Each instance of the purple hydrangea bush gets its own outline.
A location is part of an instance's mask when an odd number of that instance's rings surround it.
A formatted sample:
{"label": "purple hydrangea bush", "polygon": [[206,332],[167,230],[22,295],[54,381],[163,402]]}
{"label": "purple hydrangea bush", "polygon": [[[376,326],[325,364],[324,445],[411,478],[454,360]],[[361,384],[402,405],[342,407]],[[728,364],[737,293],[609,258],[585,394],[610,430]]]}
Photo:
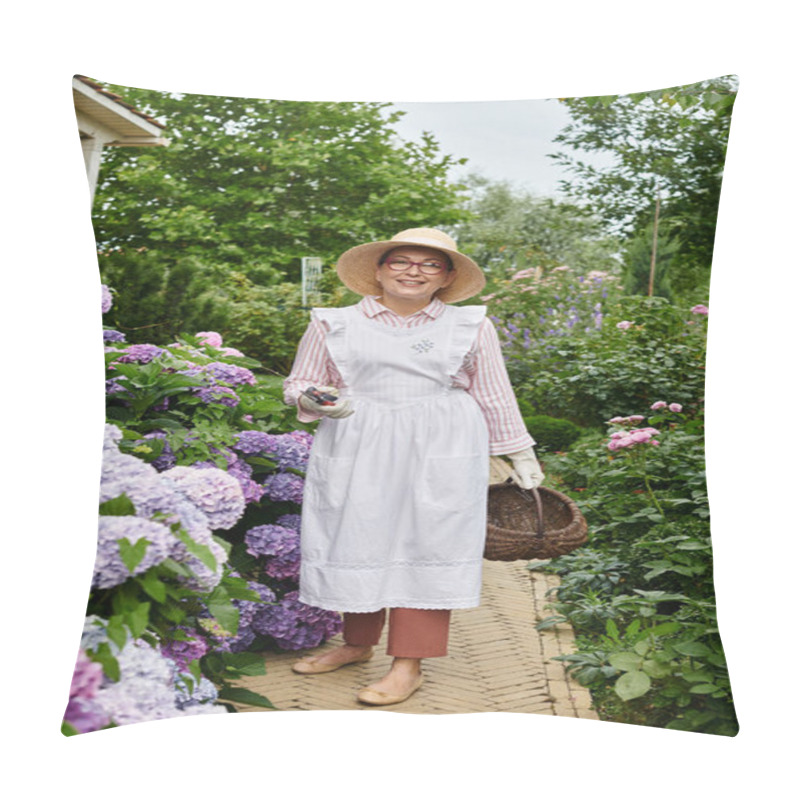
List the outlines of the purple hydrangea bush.
{"label": "purple hydrangea bush", "polygon": [[[175,467],[161,474],[152,465],[119,451],[118,444],[122,437],[120,429],[109,423],[106,427],[101,474],[100,499],[101,505],[124,495],[133,505],[133,515],[100,515],[98,546],[93,583],[94,588],[111,588],[167,559],[185,564],[194,574],[185,582],[206,593],[219,584],[226,559],[226,551],[213,539],[212,530],[231,528],[244,513],[245,501],[239,482],[224,471],[214,468],[197,470],[187,467]],[[120,551],[120,541],[124,537],[131,546],[141,539],[148,541],[144,556],[132,572],[125,566]],[[173,531],[171,526],[177,523],[193,541],[208,548],[218,563],[213,570],[203,563]]]}
{"label": "purple hydrangea bush", "polygon": [[[64,720],[76,733],[84,733],[108,727],[179,716],[226,713],[226,707],[215,704],[219,694],[213,684],[205,678],[198,681],[182,671],[178,663],[141,639],[129,638],[122,649],[110,639],[107,630],[108,621],[92,615],[86,621]],[[100,664],[91,660],[89,654],[99,649],[100,645],[105,645],[113,655],[119,667],[119,680],[114,680],[105,675]]]}
{"label": "purple hydrangea bush", "polygon": [[[203,331],[166,345],[127,342],[123,333],[105,328],[107,406],[111,425],[106,426],[101,474],[98,546],[89,611],[109,623],[112,638],[87,627],[76,673],[75,699],[69,711],[79,731],[173,714],[204,703],[216,684],[222,701],[240,667],[251,671],[265,648],[296,649],[316,646],[342,629],[340,615],[300,603],[297,597],[300,556],[300,513],[313,434],[291,428],[298,424],[275,387],[257,376],[258,363],[225,344],[216,331]],[[152,704],[139,697],[135,668],[115,682],[107,663],[110,656],[107,647],[121,665],[145,660],[148,680],[158,677]],[[143,621],[118,615],[111,600],[117,592],[138,593]],[[166,701],[166,673],[153,654],[181,675],[179,698]],[[112,292],[104,287],[103,313],[111,308]],[[146,641],[159,647],[143,655],[137,651]],[[126,642],[120,622],[127,631],[136,630]],[[172,585],[169,595],[160,587]]]}

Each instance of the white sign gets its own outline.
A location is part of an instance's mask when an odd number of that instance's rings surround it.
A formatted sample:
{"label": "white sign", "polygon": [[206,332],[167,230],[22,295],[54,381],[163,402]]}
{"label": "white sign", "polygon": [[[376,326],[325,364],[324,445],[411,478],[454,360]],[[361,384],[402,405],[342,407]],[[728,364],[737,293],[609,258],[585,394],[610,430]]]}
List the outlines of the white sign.
{"label": "white sign", "polygon": [[322,268],[322,259],[319,257],[302,257],[302,305],[306,307],[319,292],[318,286]]}

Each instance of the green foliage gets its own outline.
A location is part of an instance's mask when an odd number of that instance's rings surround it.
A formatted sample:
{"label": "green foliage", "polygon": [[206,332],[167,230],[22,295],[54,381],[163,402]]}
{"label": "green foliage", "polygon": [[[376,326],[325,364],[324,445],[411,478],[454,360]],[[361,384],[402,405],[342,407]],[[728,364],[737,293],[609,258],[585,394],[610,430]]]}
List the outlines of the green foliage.
{"label": "green foliage", "polygon": [[[693,292],[707,294],[719,197],[732,109],[738,84],[735,76],[727,76],[695,84],[636,95],[564,99],[573,120],[553,141],[579,152],[573,155],[564,151],[550,155],[576,177],[561,182],[563,192],[587,201],[590,209],[607,223],[613,233],[639,234],[653,219],[657,195],[661,200],[661,218],[678,243],[670,269],[672,290],[683,299]],[[581,151],[604,151],[614,156],[613,166],[600,169],[581,160]]]}
{"label": "green foliage", "polygon": [[[107,415],[123,432],[120,449],[150,463],[169,456],[174,463],[188,465],[207,460],[226,468],[224,448],[233,444],[237,433],[247,430],[297,429],[294,411],[282,402],[282,378],[269,375],[256,376],[261,364],[256,360],[207,345],[192,336],[182,336],[149,361],[133,355],[127,344],[111,343],[107,349],[107,377],[111,385],[107,401]],[[242,576],[234,574],[230,563],[222,564],[222,580],[211,590],[202,590],[188,564],[167,559],[116,586],[91,592],[87,612],[107,620],[107,635],[112,643],[122,649],[130,639],[141,638],[153,645],[188,638],[185,629],[206,640],[211,650],[191,667],[197,681],[204,675],[220,689],[220,699],[272,708],[268,698],[232,686],[238,678],[264,672],[263,657],[250,653],[221,653],[220,642],[238,631],[239,612],[233,600],[263,602]],[[177,523],[169,525],[174,536],[204,567],[215,571],[220,565],[209,547],[199,543]],[[120,557],[131,574],[144,557],[149,543],[144,537],[133,543],[124,538],[119,541]],[[120,679],[119,665],[107,642],[87,654],[100,665],[111,680]],[[210,385],[234,391],[238,400],[233,406],[202,400],[197,391]],[[100,505],[101,515],[135,515],[135,507],[125,493]],[[234,382],[226,383],[224,377],[212,378],[203,369],[211,365],[243,368]],[[265,459],[256,459],[262,474],[274,471],[277,465]],[[215,536],[215,539],[230,556],[232,543]],[[120,358],[134,358],[128,364]]]}
{"label": "green foliage", "polygon": [[[625,266],[623,284],[626,294],[637,295],[648,295],[653,243],[653,224],[649,223],[639,233],[628,241],[625,250]],[[661,225],[657,239],[655,268],[653,278],[653,294],[673,301],[673,296],[670,280],[670,268],[679,250],[679,241]]]}
{"label": "green foliage", "polygon": [[548,416],[531,414],[532,408],[526,401],[520,401],[519,403],[525,426],[536,442],[537,452],[563,451],[569,448],[582,435],[582,429],[569,421]]}
{"label": "green foliage", "polygon": [[561,575],[561,584],[550,603],[555,615],[539,623],[540,630],[567,620],[577,629],[577,652],[559,657],[579,681],[591,688],[596,706],[607,719],[732,736],[738,731],[724,655],[717,628],[712,575],[708,501],[705,486],[702,410],[700,406],[692,416],[666,411],[652,413],[637,425],[657,428],[659,444],[641,443],[611,451],[606,446],[608,439],[599,433],[589,433],[567,453],[543,457],[546,475],[577,502],[589,525],[590,541],[584,548],[539,567]]}
{"label": "green foliage", "polygon": [[[670,304],[665,298],[632,296],[605,303],[600,328],[571,335],[555,332],[526,340],[518,335],[506,337],[505,351],[509,373],[519,392],[541,413],[557,415],[582,426],[599,426],[614,415],[634,413],[655,401],[669,397],[670,401],[692,406],[702,401],[704,384],[705,340],[706,318]],[[526,325],[535,309],[516,321],[518,327]],[[618,323],[631,324],[625,329],[617,328]]]}
{"label": "green foliage", "polygon": [[492,280],[505,280],[512,273],[533,267],[545,269],[568,264],[576,273],[584,273],[590,269],[613,270],[618,267],[618,240],[603,231],[601,222],[595,214],[577,205],[535,196],[527,192],[515,190],[506,182],[495,182],[473,175],[466,181],[470,192],[467,207],[470,218],[456,226],[454,230],[460,248],[474,259],[486,270],[489,281],[487,293],[494,291]]}
{"label": "green foliage", "polygon": [[[283,101],[160,92],[131,87],[107,86],[133,105],[164,123],[167,146],[147,148],[106,148],[92,214],[103,281],[118,288],[121,297],[109,319],[134,342],[165,343],[184,331],[217,329],[236,347],[258,339],[258,329],[245,321],[252,311],[265,321],[260,312],[276,298],[266,290],[287,283],[300,284],[301,257],[318,256],[331,265],[341,252],[360,242],[386,237],[404,228],[431,224],[452,225],[462,219],[460,187],[447,182],[447,172],[458,159],[442,154],[430,134],[420,142],[399,142],[392,128],[402,113],[383,113],[387,104]],[[264,345],[246,351],[269,361],[286,361],[285,340],[281,340],[281,353],[267,358]],[[274,342],[282,335],[271,318],[264,332]]]}

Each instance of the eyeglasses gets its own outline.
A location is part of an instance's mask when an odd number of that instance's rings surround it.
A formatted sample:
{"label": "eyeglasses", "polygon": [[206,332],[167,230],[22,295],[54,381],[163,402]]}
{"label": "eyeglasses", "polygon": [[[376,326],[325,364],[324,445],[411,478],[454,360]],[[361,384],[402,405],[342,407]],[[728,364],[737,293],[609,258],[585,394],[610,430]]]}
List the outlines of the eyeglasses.
{"label": "eyeglasses", "polygon": [[395,257],[385,262],[389,269],[400,272],[407,270],[412,266],[418,266],[420,270],[423,274],[433,275],[438,274],[442,271],[447,268],[447,264],[431,259],[427,259],[422,262],[416,262],[404,257]]}

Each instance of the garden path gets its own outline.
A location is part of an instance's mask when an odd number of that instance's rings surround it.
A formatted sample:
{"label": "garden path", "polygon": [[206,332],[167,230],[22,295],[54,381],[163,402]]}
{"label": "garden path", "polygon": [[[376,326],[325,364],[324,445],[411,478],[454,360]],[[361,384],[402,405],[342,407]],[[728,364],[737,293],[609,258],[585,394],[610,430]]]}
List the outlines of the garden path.
{"label": "garden path", "polygon": [[[407,701],[384,709],[409,713],[464,713],[484,711],[525,712],[596,719],[589,691],[568,676],[561,662],[549,660],[554,656],[573,652],[574,635],[571,626],[564,624],[537,633],[535,623],[552,613],[546,609],[546,592],[560,583],[558,577],[526,569],[525,562],[485,562],[481,607],[453,612],[447,657],[424,660],[425,684]],[[236,684],[267,696],[278,710],[349,709],[374,710],[359,703],[355,696],[359,689],[378,680],[388,670],[391,660],[385,653],[386,630],[371,662],[316,676],[298,675],[291,671],[291,664],[301,657],[320,650],[266,654],[266,674],[243,679]],[[236,704],[240,711],[264,711],[256,707]],[[336,636],[325,647],[342,644],[341,636]]]}

